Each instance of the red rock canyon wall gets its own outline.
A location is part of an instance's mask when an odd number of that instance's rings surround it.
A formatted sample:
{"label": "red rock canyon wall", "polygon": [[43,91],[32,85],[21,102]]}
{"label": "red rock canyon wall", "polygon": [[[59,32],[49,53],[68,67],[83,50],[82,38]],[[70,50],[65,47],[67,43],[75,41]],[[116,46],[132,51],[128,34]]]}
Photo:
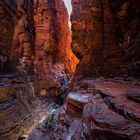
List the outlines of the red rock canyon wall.
{"label": "red rock canyon wall", "polygon": [[[71,16],[72,28],[72,33],[68,27],[68,15],[66,9],[62,0],[4,0],[0,2],[0,92],[0,118],[1,122],[0,129],[0,139],[9,140],[17,139],[22,134],[27,131],[30,126],[35,124],[46,115],[47,109],[61,93],[63,93],[68,85],[68,75],[74,72],[78,61],[72,52],[79,58],[80,62],[77,67],[76,72],[69,89],[65,104],[61,108],[57,110],[52,127],[49,131],[39,131],[39,138],[52,139],[54,140],[59,139],[72,139],[81,140],[85,139],[92,140],[140,140],[140,106],[139,102],[140,94],[140,84],[139,80],[140,72],[140,17],[140,5],[138,0],[72,0],[73,11]],[[72,44],[70,49],[71,40]]]}
{"label": "red rock canyon wall", "polygon": [[100,0],[99,1],[95,0],[72,0],[73,12],[71,17],[72,25],[72,47],[73,51],[78,58],[81,59],[81,63],[80,63],[77,71],[77,75],[88,76],[101,76],[106,75],[115,76],[125,74],[125,76],[134,75],[139,75],[140,71],[140,64],[139,66],[140,59],[139,34],[140,30],[139,25],[140,22],[139,17],[139,5],[137,0],[122,1]]}
{"label": "red rock canyon wall", "polygon": [[[71,41],[69,34],[70,32],[68,26],[68,16],[67,11],[62,0],[16,0],[4,0],[0,2],[0,32],[1,30],[0,39],[0,120],[1,124],[0,129],[0,139],[12,140],[17,138],[25,132],[32,126],[47,114],[47,108],[53,103],[53,99],[55,99],[66,90],[68,82],[68,74],[72,74],[75,69],[77,61],[71,51],[70,45]],[[72,60],[72,56],[76,61]],[[68,50],[69,54],[66,52]]]}

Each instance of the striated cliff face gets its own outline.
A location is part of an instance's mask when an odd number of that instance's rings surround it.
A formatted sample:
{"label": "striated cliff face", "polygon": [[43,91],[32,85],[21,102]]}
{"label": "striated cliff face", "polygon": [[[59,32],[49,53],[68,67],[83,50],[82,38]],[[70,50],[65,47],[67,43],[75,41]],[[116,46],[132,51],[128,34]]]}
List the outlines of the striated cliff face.
{"label": "striated cliff face", "polygon": [[[15,2],[12,1],[6,1],[4,4],[1,0],[0,5],[0,16],[1,20],[0,25],[1,23],[0,30],[1,28],[0,43],[0,71],[1,73],[4,72],[4,67],[5,63],[7,60],[10,54],[11,47],[13,38],[14,31],[14,27],[15,21],[18,16],[17,12],[17,8]],[[11,10],[10,5],[10,4],[13,2],[13,7]]]}
{"label": "striated cliff face", "polygon": [[[68,14],[66,9],[62,0],[4,0],[0,2],[0,32],[1,30],[0,39],[0,121],[2,122],[0,128],[0,139],[6,140],[11,140],[16,139],[43,118],[47,116],[48,110],[52,109],[55,105],[55,101],[62,101],[57,100],[65,91],[68,85],[68,75],[72,75],[74,73],[76,65],[78,62],[77,58],[73,55],[70,46],[71,41],[70,32],[68,26]],[[74,60],[70,59],[74,57]]]}
{"label": "striated cliff face", "polygon": [[[67,70],[71,73],[75,72],[75,68],[74,69],[70,69],[72,65],[76,65],[74,67],[76,67],[77,62],[76,57],[72,54],[70,46],[71,42],[71,38],[69,36],[68,19],[68,14],[66,9],[62,0],[56,1],[58,0],[47,1],[43,0],[41,1],[36,1],[35,5],[34,6],[34,17],[36,33],[35,42],[35,50],[36,68],[37,72],[42,73],[42,72],[46,74],[48,73],[48,69],[50,69],[51,65],[58,63],[64,63]],[[74,60],[71,59],[67,53],[67,52],[71,52],[71,55],[73,55]],[[70,63],[67,62],[71,61],[70,62]]]}
{"label": "striated cliff face", "polygon": [[[1,72],[2,74],[7,73],[21,71],[26,69],[27,73],[33,73],[33,66],[34,46],[34,31],[33,12],[33,1],[11,1],[7,0],[0,3],[1,5],[1,18],[1,27],[2,31],[6,34],[1,36],[1,49],[3,50],[1,54],[1,59],[0,63],[1,67]],[[4,46],[4,40],[6,41]]]}
{"label": "striated cliff face", "polygon": [[[1,46],[1,56],[0,65],[1,73],[7,73],[20,71],[24,70],[28,73],[32,73],[35,72],[39,74],[48,74],[49,64],[53,65],[57,63],[64,63],[67,68],[71,67],[70,65],[76,65],[78,61],[74,56],[72,57],[76,60],[72,60],[67,53],[67,51],[71,52],[70,44],[72,39],[69,36],[70,32],[68,26],[68,14],[66,9],[62,0],[57,1],[53,0],[47,1],[43,0],[27,1],[20,1],[15,2],[6,0],[8,1],[1,2],[1,30],[2,30],[0,46]],[[72,62],[69,66],[66,66],[68,61]],[[69,72],[74,72],[74,69]]]}
{"label": "striated cliff face", "polygon": [[81,60],[79,67],[77,71],[79,73],[76,75],[91,76],[112,75],[112,76],[124,74],[135,75],[139,75],[139,71],[140,65],[139,66],[140,59],[139,38],[139,34],[140,30],[138,24],[139,26],[139,5],[137,0],[135,1],[129,0],[131,1],[122,1],[100,0],[102,1],[90,0],[86,1],[82,0],[72,0],[73,12],[71,17],[72,25],[72,47],[73,51],[77,57]]}

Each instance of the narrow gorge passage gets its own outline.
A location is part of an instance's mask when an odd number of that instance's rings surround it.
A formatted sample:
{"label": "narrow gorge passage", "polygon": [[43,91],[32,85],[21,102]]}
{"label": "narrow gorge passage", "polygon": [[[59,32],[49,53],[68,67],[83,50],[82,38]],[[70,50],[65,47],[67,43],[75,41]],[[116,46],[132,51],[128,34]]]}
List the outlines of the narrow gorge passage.
{"label": "narrow gorge passage", "polygon": [[140,5],[139,0],[48,0],[0,0],[0,94],[0,140],[92,140],[140,140],[140,25]]}

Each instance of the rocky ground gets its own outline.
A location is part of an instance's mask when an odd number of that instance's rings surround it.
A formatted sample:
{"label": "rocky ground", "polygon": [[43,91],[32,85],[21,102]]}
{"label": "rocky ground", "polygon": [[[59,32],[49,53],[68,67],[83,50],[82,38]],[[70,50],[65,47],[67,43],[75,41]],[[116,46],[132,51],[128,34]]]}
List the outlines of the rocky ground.
{"label": "rocky ground", "polygon": [[140,90],[139,81],[134,80],[130,81],[125,80],[121,78],[111,79],[103,79],[105,78],[93,79],[84,79],[80,81],[74,83],[73,88],[68,95],[66,99],[66,103],[60,108],[56,111],[54,119],[50,124],[51,128],[44,128],[41,124],[36,127],[29,135],[28,140],[54,140],[52,139],[59,140],[94,140],[92,139],[101,140],[139,140],[140,138],[140,109],[139,111],[140,105],[139,99],[140,97]]}

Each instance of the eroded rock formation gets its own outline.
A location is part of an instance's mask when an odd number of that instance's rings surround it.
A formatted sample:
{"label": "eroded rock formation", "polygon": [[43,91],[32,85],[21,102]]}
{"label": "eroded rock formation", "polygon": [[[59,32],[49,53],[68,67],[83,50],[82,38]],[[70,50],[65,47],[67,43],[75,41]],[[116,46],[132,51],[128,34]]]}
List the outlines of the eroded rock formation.
{"label": "eroded rock formation", "polygon": [[[17,10],[15,2],[12,1],[10,3],[10,1],[3,3],[1,0],[0,5],[0,11],[1,23],[0,21],[1,26],[0,26],[1,31],[0,40],[0,71],[1,73],[4,72],[5,64],[10,54],[11,47],[13,38],[14,31],[14,27],[15,19],[17,18],[18,14],[16,12]],[[12,9],[8,8],[10,7],[9,5],[13,2],[13,7]]]}
{"label": "eroded rock formation", "polygon": [[[0,32],[1,30],[0,39],[0,120],[1,124],[0,129],[0,139],[7,140],[11,140],[16,139],[34,125],[40,120],[47,115],[48,109],[52,108],[51,104],[55,105],[54,100],[57,101],[57,99],[65,91],[68,86],[68,81],[75,69],[77,61],[75,56],[72,53],[70,46],[71,41],[70,32],[68,26],[68,14],[66,9],[62,0],[16,0],[5,0],[0,2]],[[71,60],[72,56],[75,60]],[[66,52],[67,50],[69,54]]]}
{"label": "eroded rock formation", "polygon": [[[68,14],[66,9],[62,0],[56,1],[58,0],[47,1],[43,0],[45,1],[36,1],[36,3],[34,7],[35,14],[34,16],[36,32],[36,36],[35,40],[36,50],[35,48],[36,54],[35,58],[36,60],[36,67],[37,71],[41,71],[38,73],[42,73],[42,71],[46,74],[48,73],[48,69],[51,69],[50,66],[56,63],[61,63],[63,62],[68,70],[71,70],[68,68],[72,67],[69,65],[75,65],[77,64],[76,57],[71,53],[71,55],[73,55],[74,60],[71,59],[67,53],[71,51],[71,48],[70,47],[71,39],[69,36],[68,19]],[[69,72],[73,73],[75,69],[73,69]],[[68,64],[69,60],[70,62],[68,66]]]}
{"label": "eroded rock formation", "polygon": [[[71,83],[65,103],[56,114],[54,121],[50,130],[46,130],[46,133],[41,132],[39,136],[42,139],[57,139],[86,140],[136,140],[140,140],[140,112],[139,110],[140,106],[139,102],[140,92],[140,82],[139,78],[140,64],[139,66],[140,58],[139,35],[140,31],[139,27],[140,19],[140,10],[138,10],[140,5],[137,0],[122,1],[104,0],[72,0],[73,10],[71,18],[72,24],[72,49],[75,54],[80,60],[80,62],[77,67],[75,76]],[[34,135],[39,131],[35,129],[34,133],[30,135],[30,138],[35,138]]]}
{"label": "eroded rock formation", "polygon": [[[1,73],[6,71],[10,72],[21,71],[21,69],[27,69],[28,72],[33,73],[34,71],[39,74],[44,74],[48,73],[49,65],[53,65],[57,63],[64,63],[66,67],[72,67],[67,65],[67,61],[71,61],[74,63],[68,63],[75,66],[78,61],[74,56],[72,57],[76,60],[72,60],[67,53],[68,51],[72,55],[70,47],[71,40],[70,33],[68,26],[68,14],[66,9],[62,0],[57,1],[53,0],[49,1],[42,0],[32,1],[20,1],[15,2],[6,0],[8,1],[1,2],[1,27],[2,31],[1,38],[1,63],[0,61],[1,69]],[[3,65],[9,66],[8,68]]]}
{"label": "eroded rock formation", "polygon": [[73,31],[72,40],[72,47],[73,51],[77,57],[81,59],[80,65],[77,71],[78,75],[87,76],[113,75],[112,76],[123,74],[128,75],[126,74],[133,75],[139,75],[139,71],[140,65],[139,66],[140,59],[140,55],[139,57],[140,52],[139,45],[139,34],[140,30],[138,24],[139,26],[139,5],[137,0],[135,1],[129,0],[131,1],[119,1],[103,0],[99,1],[93,0],[86,1],[82,0],[72,0],[73,10],[71,19],[72,23],[72,33]]}
{"label": "eroded rock formation", "polygon": [[[0,120],[2,120],[2,124],[0,127],[0,139],[12,140],[16,139],[27,131],[30,126],[35,124],[43,117],[47,117],[47,111],[58,97],[63,93],[68,85],[68,78],[67,74],[72,74],[78,62],[72,51],[80,60],[73,79],[69,87],[64,105],[55,112],[53,121],[48,123],[48,129],[40,126],[34,129],[29,135],[28,139],[37,140],[55,140],[60,139],[67,140],[94,140],[140,140],[140,134],[140,82],[139,78],[140,74],[140,57],[139,36],[140,30],[139,26],[140,20],[140,5],[138,0],[119,0],[115,1],[111,0],[72,0],[73,11],[71,16],[72,26],[72,33],[68,28],[68,16],[66,9],[62,0],[19,0],[15,1],[11,0],[0,1],[0,29],[2,33],[0,36],[0,110]],[[69,48],[72,40],[71,49]]]}

